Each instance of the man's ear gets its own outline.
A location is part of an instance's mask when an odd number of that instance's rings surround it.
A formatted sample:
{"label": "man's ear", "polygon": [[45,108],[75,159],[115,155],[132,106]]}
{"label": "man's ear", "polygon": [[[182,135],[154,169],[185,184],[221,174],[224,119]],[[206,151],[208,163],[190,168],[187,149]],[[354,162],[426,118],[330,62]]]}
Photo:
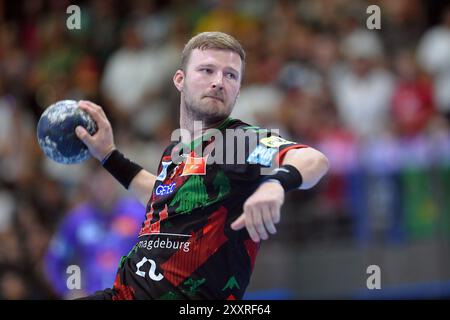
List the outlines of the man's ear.
{"label": "man's ear", "polygon": [[177,89],[181,92],[183,91],[184,81],[184,72],[180,69],[178,69],[175,73],[173,77],[173,82]]}

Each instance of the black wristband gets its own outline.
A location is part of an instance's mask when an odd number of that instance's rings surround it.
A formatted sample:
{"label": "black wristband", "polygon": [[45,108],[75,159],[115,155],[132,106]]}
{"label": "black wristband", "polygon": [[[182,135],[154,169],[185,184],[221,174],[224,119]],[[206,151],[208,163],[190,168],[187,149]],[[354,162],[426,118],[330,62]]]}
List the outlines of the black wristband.
{"label": "black wristband", "polygon": [[130,184],[133,179],[143,168],[137,164],[133,162],[128,159],[121,153],[116,149],[108,155],[102,161],[102,166],[116,179],[128,190]]}
{"label": "black wristband", "polygon": [[264,177],[261,183],[271,180],[275,180],[279,181],[281,185],[286,192],[294,189],[298,189],[303,183],[303,178],[300,172],[294,166],[290,165],[283,165],[276,169],[275,169],[273,173]]}

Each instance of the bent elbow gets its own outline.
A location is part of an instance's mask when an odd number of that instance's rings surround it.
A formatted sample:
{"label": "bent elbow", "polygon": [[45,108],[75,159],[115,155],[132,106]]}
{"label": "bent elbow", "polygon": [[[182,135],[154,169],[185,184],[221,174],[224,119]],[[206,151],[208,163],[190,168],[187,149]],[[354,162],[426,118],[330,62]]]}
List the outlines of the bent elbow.
{"label": "bent elbow", "polygon": [[322,153],[318,152],[314,159],[311,163],[309,174],[304,175],[309,177],[304,182],[300,188],[301,189],[309,189],[313,187],[318,184],[318,183],[328,171],[330,167],[329,159],[324,155]]}

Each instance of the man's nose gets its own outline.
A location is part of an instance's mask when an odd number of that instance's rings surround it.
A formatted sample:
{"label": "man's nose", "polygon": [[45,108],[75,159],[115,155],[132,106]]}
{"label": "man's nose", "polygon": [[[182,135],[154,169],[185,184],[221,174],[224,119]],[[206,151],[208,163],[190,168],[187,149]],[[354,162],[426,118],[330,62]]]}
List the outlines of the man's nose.
{"label": "man's nose", "polygon": [[212,85],[212,89],[223,90],[223,75],[220,73],[219,73],[214,77]]}

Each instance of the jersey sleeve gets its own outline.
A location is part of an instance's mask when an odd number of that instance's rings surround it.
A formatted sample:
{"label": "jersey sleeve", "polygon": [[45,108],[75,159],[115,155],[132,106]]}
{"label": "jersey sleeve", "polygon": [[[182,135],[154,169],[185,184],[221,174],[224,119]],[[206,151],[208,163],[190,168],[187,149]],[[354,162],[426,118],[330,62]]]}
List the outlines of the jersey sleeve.
{"label": "jersey sleeve", "polygon": [[307,148],[307,145],[287,140],[281,137],[277,132],[256,127],[245,126],[235,129],[236,136],[234,145],[227,143],[226,153],[233,152],[233,157],[227,156],[227,160],[233,158],[233,162],[228,162],[223,166],[224,170],[233,178],[239,180],[256,181],[264,175],[267,174],[277,167],[280,166],[287,152],[293,149]]}
{"label": "jersey sleeve", "polygon": [[289,150],[295,149],[307,148],[307,145],[287,140],[283,138],[277,134],[272,132],[267,133],[267,134],[263,131],[257,133],[258,142],[255,148],[251,148],[247,161],[250,164],[257,164],[261,166],[265,167],[280,166],[286,154]]}

